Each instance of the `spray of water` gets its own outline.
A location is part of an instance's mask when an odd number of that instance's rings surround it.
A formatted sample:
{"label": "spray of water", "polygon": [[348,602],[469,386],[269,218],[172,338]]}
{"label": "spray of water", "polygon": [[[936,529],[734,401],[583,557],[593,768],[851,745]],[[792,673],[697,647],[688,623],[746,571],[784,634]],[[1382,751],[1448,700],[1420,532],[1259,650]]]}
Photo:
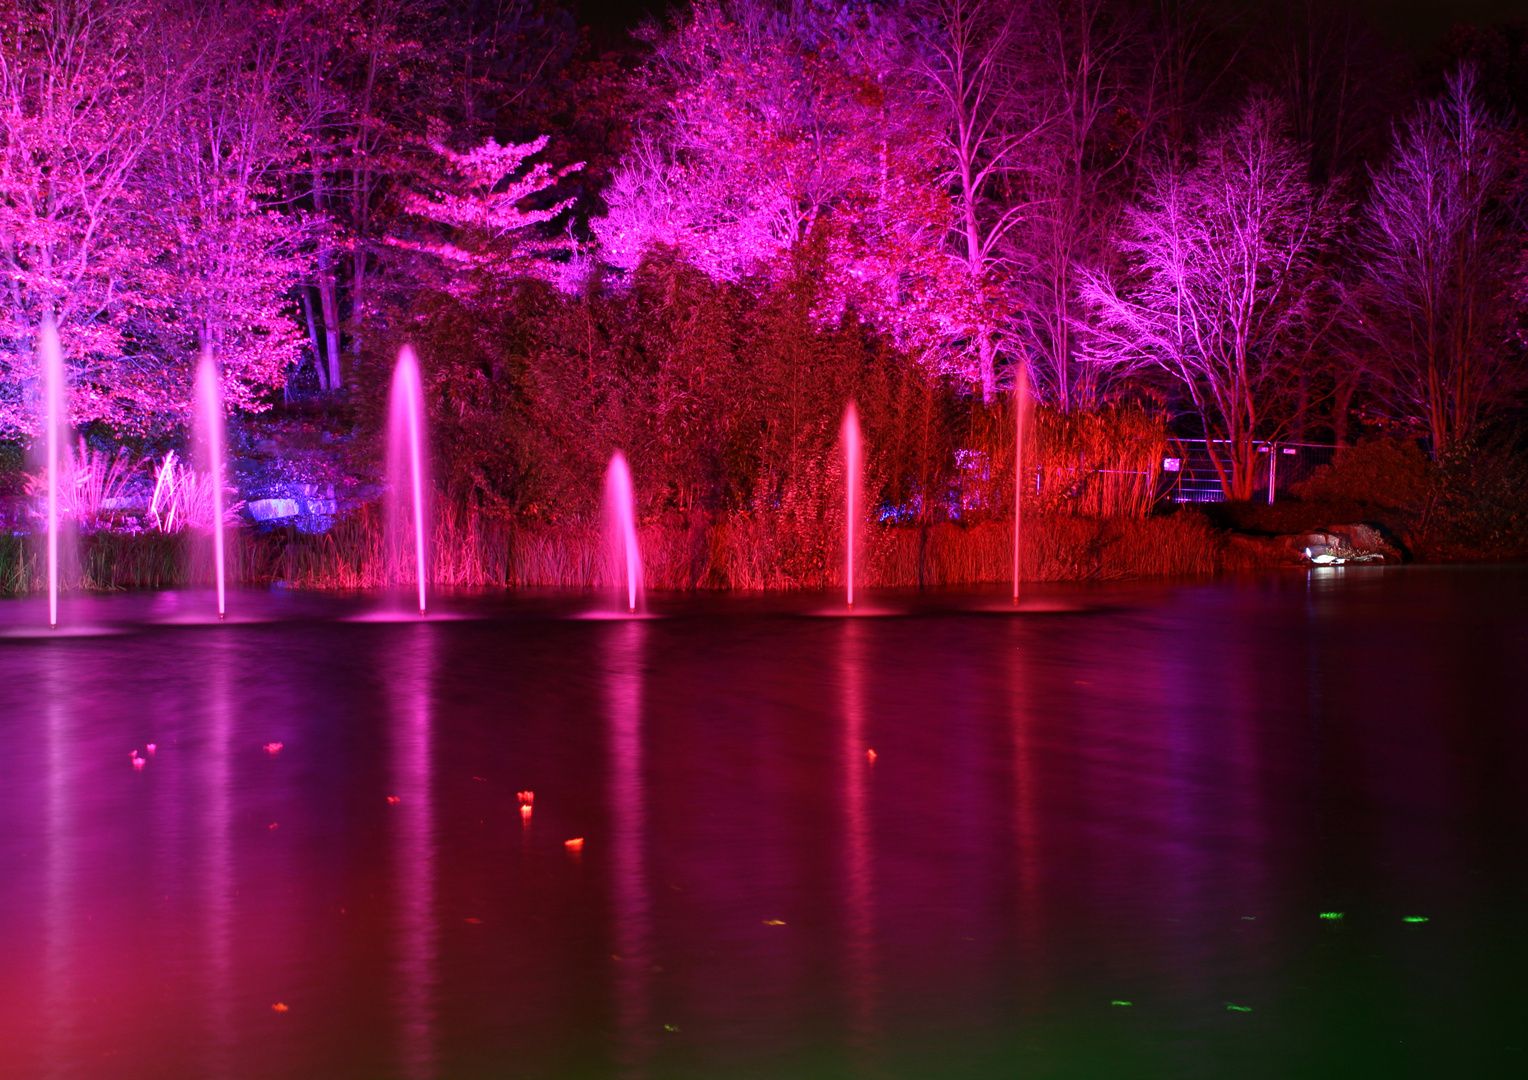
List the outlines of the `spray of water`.
{"label": "spray of water", "polygon": [[62,465],[67,419],[65,382],[60,342],[51,312],[44,317],[40,332],[38,348],[44,383],[44,412],[43,421],[46,455],[47,485],[47,561],[50,628],[56,629],[58,624],[60,493],[64,478]]}
{"label": "spray of water", "polygon": [[605,510],[607,547],[611,564],[619,577],[624,571],[627,611],[634,613],[637,609],[642,588],[643,573],[635,522],[633,489],[629,470],[624,457],[618,450],[612,457],[606,476],[605,489]]}
{"label": "spray of water", "polygon": [[413,549],[417,587],[418,612],[422,615],[426,614],[427,556],[425,537],[427,479],[422,387],[417,360],[411,347],[405,345],[400,351],[392,383],[389,434],[389,472],[394,540],[400,542],[401,523],[405,517],[411,517]]}
{"label": "spray of water", "polygon": [[223,513],[223,464],[224,448],[223,415],[220,380],[210,347],[204,347],[198,368],[196,383],[196,401],[197,421],[211,479],[213,521],[212,530],[218,616],[221,621],[226,615],[225,543]]}
{"label": "spray of water", "polygon": [[847,605],[852,608],[855,601],[855,566],[861,481],[861,435],[855,402],[851,400],[846,407],[842,428],[842,438],[844,458],[846,512],[846,567]]}
{"label": "spray of water", "polygon": [[1022,509],[1024,490],[1024,470],[1025,422],[1029,407],[1029,389],[1026,365],[1021,362],[1018,366],[1014,388],[1015,420],[1015,475],[1014,508],[1013,579],[1013,604],[1019,604],[1022,564]]}

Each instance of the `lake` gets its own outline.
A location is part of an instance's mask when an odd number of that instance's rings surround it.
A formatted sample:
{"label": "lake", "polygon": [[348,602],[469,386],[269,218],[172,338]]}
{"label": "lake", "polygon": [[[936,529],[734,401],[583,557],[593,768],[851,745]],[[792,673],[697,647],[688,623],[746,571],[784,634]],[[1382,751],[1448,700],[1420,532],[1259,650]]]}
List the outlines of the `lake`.
{"label": "lake", "polygon": [[1013,613],[998,591],[874,595],[864,617],[842,618],[835,596],[651,596],[649,619],[579,618],[611,602],[567,593],[444,597],[434,618],[390,616],[381,597],[234,592],[229,624],[206,624],[207,594],[144,594],[67,600],[55,635],[38,600],[0,601],[0,931],[0,1076],[104,1078],[849,1077],[1520,1077],[1528,1066],[1528,567],[1409,567],[1314,570],[1202,581],[1046,589]]}

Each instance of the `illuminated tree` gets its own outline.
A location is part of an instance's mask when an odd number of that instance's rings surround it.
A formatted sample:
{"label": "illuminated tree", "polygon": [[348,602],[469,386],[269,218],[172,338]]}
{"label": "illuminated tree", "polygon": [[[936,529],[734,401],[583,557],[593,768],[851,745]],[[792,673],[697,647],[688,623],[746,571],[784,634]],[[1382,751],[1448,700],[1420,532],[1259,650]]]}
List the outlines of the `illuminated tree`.
{"label": "illuminated tree", "polygon": [[1371,368],[1398,419],[1419,418],[1439,456],[1475,435],[1491,408],[1511,401],[1528,383],[1513,317],[1525,294],[1524,179],[1502,120],[1488,113],[1475,91],[1472,72],[1464,70],[1450,78],[1442,98],[1426,104],[1397,131],[1394,157],[1376,175],[1361,234],[1360,285],[1354,295],[1354,326],[1374,347],[1379,359]]}
{"label": "illuminated tree", "polygon": [[466,153],[448,148],[439,129],[434,131],[428,145],[442,164],[438,187],[428,193],[406,191],[401,198],[407,213],[439,227],[435,236],[395,236],[388,239],[393,246],[432,255],[455,267],[439,280],[441,290],[460,299],[495,293],[509,280],[527,276],[557,277],[560,265],[552,256],[571,252],[570,241],[540,236],[536,227],[560,217],[575,201],[569,197],[543,209],[529,208],[524,204],[549,190],[583,163],[556,168],[546,162],[527,164],[528,159],[544,151],[548,140],[546,135],[529,143],[501,145],[491,138]]}
{"label": "illuminated tree", "polygon": [[1082,293],[1093,317],[1091,348],[1095,361],[1128,372],[1159,370],[1173,377],[1201,422],[1226,497],[1248,500],[1258,481],[1256,439],[1275,436],[1294,373],[1328,320],[1320,270],[1337,225],[1337,207],[1308,183],[1298,149],[1283,134],[1280,110],[1267,98],[1255,98],[1236,118],[1202,139],[1194,164],[1159,166],[1150,173],[1140,203],[1126,210],[1120,248],[1128,270],[1117,279],[1085,270]]}
{"label": "illuminated tree", "polygon": [[156,364],[121,362],[132,344],[125,336],[128,321],[162,312],[163,300],[145,287],[142,270],[159,252],[159,238],[125,227],[143,157],[155,138],[167,107],[167,82],[141,63],[151,28],[137,5],[116,0],[53,1],[11,8],[0,38],[0,268],[4,300],[0,305],[0,431],[31,431],[35,425],[25,405],[25,390],[34,378],[33,344],[42,318],[51,313],[58,323],[74,386],[71,399],[75,420],[105,419],[128,426],[143,425],[163,409],[165,387]]}
{"label": "illuminated tree", "polygon": [[200,63],[181,77],[174,103],[144,161],[145,172],[134,215],[146,234],[162,233],[164,252],[145,271],[176,317],[151,321],[140,328],[143,341],[153,343],[167,367],[189,371],[203,347],[213,348],[223,378],[223,400],[232,408],[259,409],[262,395],[282,382],[300,347],[299,333],[289,311],[290,293],[308,263],[302,252],[312,231],[307,220],[278,199],[281,178],[298,164],[298,131],[283,110],[292,40],[302,25],[290,12],[233,1],[199,7],[184,20],[167,20],[160,43],[166,70],[176,67],[176,57],[199,51]]}
{"label": "illuminated tree", "polygon": [[870,322],[935,366],[975,378],[963,344],[974,332],[980,290],[943,253],[952,210],[940,181],[935,124],[925,102],[907,85],[904,24],[876,5],[804,3],[780,10],[762,0],[705,1],[669,34],[658,36],[648,80],[660,107],[616,174],[606,197],[609,215],[593,223],[605,260],[630,273],[655,248],[669,249],[716,279],[780,281],[793,275],[801,259],[811,259],[818,280],[814,316],[826,326],[851,313]]}

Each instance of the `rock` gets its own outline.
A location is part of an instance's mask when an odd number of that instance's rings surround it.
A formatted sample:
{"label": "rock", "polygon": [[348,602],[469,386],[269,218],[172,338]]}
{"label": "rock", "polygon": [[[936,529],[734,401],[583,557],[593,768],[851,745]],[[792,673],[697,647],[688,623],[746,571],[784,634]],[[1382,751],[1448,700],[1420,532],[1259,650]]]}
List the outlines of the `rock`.
{"label": "rock", "polygon": [[1402,552],[1376,527],[1363,523],[1353,523],[1327,526],[1310,532],[1288,535],[1278,538],[1282,543],[1303,555],[1306,560],[1315,565],[1341,565],[1351,563],[1399,563],[1404,561]]}
{"label": "rock", "polygon": [[295,517],[300,512],[296,499],[270,498],[250,501],[246,505],[246,510],[255,521],[267,521]]}

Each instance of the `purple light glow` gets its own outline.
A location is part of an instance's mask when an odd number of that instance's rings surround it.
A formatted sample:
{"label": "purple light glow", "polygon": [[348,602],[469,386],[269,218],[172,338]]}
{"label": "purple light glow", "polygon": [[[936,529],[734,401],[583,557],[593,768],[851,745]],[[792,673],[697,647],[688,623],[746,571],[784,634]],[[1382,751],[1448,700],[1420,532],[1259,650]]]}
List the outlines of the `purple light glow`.
{"label": "purple light glow", "polygon": [[223,508],[223,420],[220,381],[211,347],[203,348],[196,379],[196,399],[197,417],[211,479],[212,511],[211,529],[213,544],[218,615],[220,621],[226,617],[226,586]]}
{"label": "purple light glow", "polygon": [[391,390],[389,435],[390,499],[394,544],[401,548],[401,522],[404,515],[404,501],[401,492],[407,489],[410,499],[407,505],[412,517],[412,540],[417,588],[418,613],[422,616],[427,612],[427,556],[425,538],[426,501],[426,468],[424,443],[423,393],[417,360],[412,347],[405,345],[400,350]]}
{"label": "purple light glow", "polygon": [[642,585],[643,572],[635,521],[633,488],[630,473],[624,457],[618,450],[613,456],[607,471],[605,490],[605,509],[607,545],[612,571],[618,582],[624,572],[627,598],[627,613],[636,613]]}
{"label": "purple light glow", "polygon": [[39,350],[45,387],[44,429],[46,446],[47,494],[47,552],[50,629],[56,629],[58,623],[59,551],[59,493],[61,481],[62,426],[67,422],[64,374],[58,334],[50,313],[44,320],[39,336]]}
{"label": "purple light glow", "polygon": [[855,601],[855,554],[857,535],[856,523],[860,499],[861,475],[861,435],[855,402],[851,400],[846,407],[842,429],[845,477],[846,549],[846,587],[848,607],[853,608]]}
{"label": "purple light glow", "polygon": [[1025,416],[1029,403],[1029,386],[1026,366],[1021,362],[1017,367],[1014,392],[1015,404],[1014,527],[1013,562],[1013,603],[1017,606],[1020,600],[1020,586],[1022,567],[1022,512],[1023,490],[1023,461]]}

